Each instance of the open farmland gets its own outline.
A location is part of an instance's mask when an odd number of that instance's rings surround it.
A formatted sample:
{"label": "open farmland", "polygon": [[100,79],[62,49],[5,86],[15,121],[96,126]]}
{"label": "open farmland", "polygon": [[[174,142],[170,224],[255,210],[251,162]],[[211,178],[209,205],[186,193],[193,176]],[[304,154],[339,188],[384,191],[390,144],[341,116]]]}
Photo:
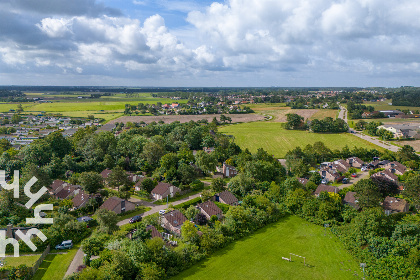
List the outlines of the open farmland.
{"label": "open farmland", "polygon": [[307,131],[287,130],[284,128],[284,124],[271,122],[261,122],[255,123],[238,124],[225,126],[219,129],[220,132],[230,135],[233,135],[237,144],[243,148],[247,148],[252,152],[256,152],[258,148],[263,148],[271,154],[278,158],[285,158],[286,152],[299,146],[302,148],[309,144],[313,144],[318,141],[322,142],[331,149],[340,149],[347,145],[351,147],[357,146],[360,147],[382,149],[377,146],[350,134],[346,133],[336,134],[329,134],[311,133]]}
{"label": "open farmland", "polygon": [[[183,123],[191,121],[197,121],[205,119],[211,122],[215,116],[219,121],[221,114],[214,114],[212,115],[171,115],[149,116],[124,116],[114,120],[113,120],[108,123],[124,122],[122,123],[133,122],[139,122],[143,121],[147,123],[163,121],[165,123],[171,123],[175,121],[179,121]],[[266,118],[262,115],[254,114],[224,114],[231,118],[233,123],[240,122],[251,122],[263,120]]]}
{"label": "open farmland", "polygon": [[269,115],[273,117],[272,122],[286,122],[287,120],[286,115],[290,113],[297,114],[301,115],[305,120],[307,119],[311,120],[316,118],[318,119],[322,119],[326,117],[330,117],[335,118],[337,114],[338,110],[320,109],[291,109],[290,107],[286,107],[282,102],[278,104],[258,104],[250,106],[256,113],[265,115]]}
{"label": "open farmland", "polygon": [[374,107],[376,111],[389,110],[419,110],[420,112],[420,107],[408,106],[400,106],[390,105],[387,103],[392,103],[391,99],[386,101],[372,102],[364,102],[363,104],[367,106],[372,106]]}
{"label": "open farmland", "polygon": [[[336,279],[362,279],[362,273],[357,262],[344,250],[342,245],[337,238],[323,228],[309,223],[296,216],[289,216],[274,224],[266,227],[247,237],[233,243],[215,253],[209,258],[201,262],[171,279],[175,280],[186,279],[184,280],[245,279]],[[302,259],[292,256],[292,262],[284,261],[281,257],[289,257],[291,253],[306,257],[306,261],[309,266],[304,266]]]}

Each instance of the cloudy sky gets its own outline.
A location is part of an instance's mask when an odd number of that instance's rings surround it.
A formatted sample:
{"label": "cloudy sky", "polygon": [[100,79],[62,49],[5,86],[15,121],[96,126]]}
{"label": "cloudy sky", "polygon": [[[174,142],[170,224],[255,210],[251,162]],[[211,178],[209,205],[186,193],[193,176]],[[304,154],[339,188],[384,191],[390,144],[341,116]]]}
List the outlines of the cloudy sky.
{"label": "cloudy sky", "polygon": [[63,85],[152,86],[380,86],[397,87],[403,85],[420,86],[420,2],[416,0],[229,0],[222,1],[194,0],[0,0],[0,85]]}

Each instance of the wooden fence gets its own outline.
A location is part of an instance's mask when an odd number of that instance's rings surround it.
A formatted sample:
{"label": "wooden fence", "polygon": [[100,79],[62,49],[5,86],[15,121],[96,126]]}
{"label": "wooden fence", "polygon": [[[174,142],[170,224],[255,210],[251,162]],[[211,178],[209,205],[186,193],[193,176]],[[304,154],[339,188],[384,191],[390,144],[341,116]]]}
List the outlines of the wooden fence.
{"label": "wooden fence", "polygon": [[40,257],[35,263],[32,268],[33,274],[34,276],[39,267],[50,251],[50,245],[47,246],[47,247],[41,255]]}

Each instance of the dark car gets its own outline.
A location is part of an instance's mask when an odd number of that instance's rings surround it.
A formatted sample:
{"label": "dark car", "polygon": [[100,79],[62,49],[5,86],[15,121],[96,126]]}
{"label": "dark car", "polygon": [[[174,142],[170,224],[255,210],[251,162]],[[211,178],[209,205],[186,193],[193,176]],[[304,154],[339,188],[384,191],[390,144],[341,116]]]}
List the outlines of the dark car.
{"label": "dark car", "polygon": [[138,215],[133,217],[129,220],[129,222],[130,224],[134,223],[139,222],[142,220],[142,216]]}
{"label": "dark car", "polygon": [[348,178],[344,178],[342,181],[343,185],[344,184],[350,183],[349,182]]}

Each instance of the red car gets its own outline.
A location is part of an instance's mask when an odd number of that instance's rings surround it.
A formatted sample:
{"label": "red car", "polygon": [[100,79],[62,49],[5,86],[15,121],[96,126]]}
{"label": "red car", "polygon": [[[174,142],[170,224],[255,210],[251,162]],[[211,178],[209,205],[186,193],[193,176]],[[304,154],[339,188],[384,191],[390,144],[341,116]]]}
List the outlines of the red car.
{"label": "red car", "polygon": [[354,173],[350,175],[352,176],[350,177],[356,178],[358,176],[356,175],[358,174]]}

